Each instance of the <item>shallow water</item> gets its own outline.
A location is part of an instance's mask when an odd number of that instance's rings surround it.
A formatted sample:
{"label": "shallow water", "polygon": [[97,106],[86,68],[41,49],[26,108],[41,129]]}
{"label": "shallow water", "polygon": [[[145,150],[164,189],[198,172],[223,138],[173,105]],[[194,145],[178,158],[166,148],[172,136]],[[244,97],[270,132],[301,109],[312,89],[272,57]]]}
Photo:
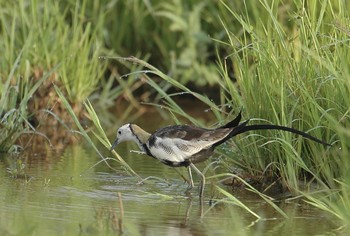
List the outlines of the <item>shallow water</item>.
{"label": "shallow water", "polygon": [[[0,162],[0,235],[114,235],[120,233],[120,224],[125,235],[284,235],[310,235],[332,233],[335,226],[326,214],[310,207],[297,202],[287,203],[283,201],[277,204],[288,214],[289,218],[285,219],[260,198],[244,191],[238,191],[233,194],[263,218],[259,221],[245,210],[233,204],[220,203],[214,206],[209,206],[209,200],[223,198],[216,189],[213,181],[208,180],[205,193],[204,216],[200,218],[200,208],[198,198],[198,189],[194,188],[189,195],[185,193],[187,186],[178,174],[172,169],[159,163],[151,158],[126,151],[126,145],[121,145],[118,150],[137,173],[143,178],[154,176],[150,180],[138,185],[141,179],[129,175],[116,164],[112,164],[117,171],[110,170],[103,162],[99,166],[91,167],[100,159],[94,152],[81,146],[74,146],[67,149],[57,157],[44,158],[32,157],[24,161],[25,167],[25,175],[14,178],[5,169],[12,165],[4,160]],[[230,188],[217,184],[229,192]],[[122,205],[121,206],[118,195],[120,192]],[[198,166],[203,169],[205,164]],[[105,151],[106,156],[111,155]]]}

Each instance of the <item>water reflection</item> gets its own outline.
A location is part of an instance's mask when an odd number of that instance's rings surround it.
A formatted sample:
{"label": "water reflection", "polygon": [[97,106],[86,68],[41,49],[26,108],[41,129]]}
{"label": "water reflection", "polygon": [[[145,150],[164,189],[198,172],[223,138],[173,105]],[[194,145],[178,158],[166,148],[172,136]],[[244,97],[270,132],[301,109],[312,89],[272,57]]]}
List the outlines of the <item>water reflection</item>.
{"label": "water reflection", "polygon": [[[234,233],[238,235],[270,235],[293,234],[298,235],[330,232],[334,227],[327,216],[308,206],[292,203],[279,206],[288,214],[289,219],[284,219],[261,199],[246,195],[242,192],[237,192],[236,196],[264,218],[257,222],[255,217],[235,205],[220,203],[210,206],[207,202],[214,196],[219,200],[223,197],[217,193],[213,187],[207,186],[205,203],[202,209],[198,199],[197,187],[193,189],[190,196],[185,194],[187,186],[175,171],[146,156],[125,155],[129,164],[144,178],[151,176],[157,177],[148,180],[141,184],[139,178],[128,175],[113,162],[113,167],[121,171],[116,172],[112,171],[103,164],[91,168],[100,158],[92,152],[80,146],[73,146],[58,156],[50,158],[24,159],[25,169],[25,174],[32,178],[14,178],[6,170],[9,166],[9,162],[4,161],[0,162],[0,235],[107,235],[120,233],[119,223],[122,222],[123,235],[225,235]],[[118,192],[122,198],[122,209],[119,200]],[[205,213],[201,218],[201,211]]]}

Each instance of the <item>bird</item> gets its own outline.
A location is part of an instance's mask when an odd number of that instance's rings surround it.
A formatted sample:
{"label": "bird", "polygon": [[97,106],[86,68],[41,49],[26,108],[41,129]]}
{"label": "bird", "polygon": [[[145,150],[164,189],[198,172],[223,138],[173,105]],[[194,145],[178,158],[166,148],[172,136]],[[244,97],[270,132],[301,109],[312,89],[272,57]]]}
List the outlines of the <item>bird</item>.
{"label": "bird", "polygon": [[331,145],[302,131],[284,126],[268,124],[258,124],[248,125],[249,119],[240,123],[242,116],[240,111],[238,115],[231,121],[224,125],[214,129],[210,129],[187,125],[173,125],[164,127],[157,130],[152,134],[147,132],[137,125],[129,123],[122,125],[117,131],[115,141],[111,144],[110,152],[119,144],[126,141],[131,141],[136,143],[142,152],[150,156],[171,167],[187,167],[190,179],[189,189],[194,186],[192,177],[191,168],[198,174],[201,179],[201,184],[199,188],[199,198],[202,202],[205,184],[205,176],[194,164],[207,160],[213,153],[216,147],[237,135],[248,131],[257,130],[281,130],[297,134],[323,145],[329,146]]}

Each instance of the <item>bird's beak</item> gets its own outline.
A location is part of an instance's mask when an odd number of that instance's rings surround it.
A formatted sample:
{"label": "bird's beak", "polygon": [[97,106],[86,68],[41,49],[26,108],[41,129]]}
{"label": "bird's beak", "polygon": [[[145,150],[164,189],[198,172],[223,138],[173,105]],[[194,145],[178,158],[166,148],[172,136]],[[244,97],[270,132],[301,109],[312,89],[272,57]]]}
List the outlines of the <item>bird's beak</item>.
{"label": "bird's beak", "polygon": [[118,137],[113,143],[110,149],[111,152],[119,143]]}

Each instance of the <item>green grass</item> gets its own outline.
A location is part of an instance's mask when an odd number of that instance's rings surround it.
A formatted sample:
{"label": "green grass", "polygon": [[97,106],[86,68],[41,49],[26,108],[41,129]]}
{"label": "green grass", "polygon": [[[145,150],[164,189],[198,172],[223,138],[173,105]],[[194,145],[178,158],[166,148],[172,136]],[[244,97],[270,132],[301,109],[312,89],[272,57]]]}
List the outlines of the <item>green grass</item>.
{"label": "green grass", "polygon": [[[15,87],[11,86],[10,81],[11,83],[12,76],[14,76],[15,70],[18,64],[20,58],[20,54],[12,67],[11,72],[6,80],[1,78],[4,82],[1,86],[0,93],[1,97],[0,102],[0,119],[1,117],[0,125],[1,123],[0,130],[0,152],[7,152],[11,150],[11,149],[15,149],[14,144],[20,134],[24,129],[24,125],[23,123],[25,119],[24,115],[17,109],[16,110],[16,105],[18,97],[18,92]],[[23,110],[23,108],[19,110]]]}
{"label": "green grass", "polygon": [[[124,56],[135,55],[142,52],[141,58],[151,53],[149,60],[154,65],[170,74],[182,83],[194,82],[199,85],[214,84],[218,76],[215,66],[215,62],[209,60],[211,52],[208,49],[211,42],[207,29],[203,29],[208,22],[214,19],[212,13],[209,9],[213,10],[217,4],[211,1],[202,2],[200,1],[172,1],[168,2],[160,1],[149,1],[138,0],[128,2],[118,1],[111,5],[107,15],[106,26],[110,26],[104,35],[108,47],[116,51],[119,55]],[[212,29],[216,33],[213,26],[210,26],[208,30]],[[197,80],[192,78],[202,78]]]}
{"label": "green grass", "polygon": [[18,53],[22,49],[22,59],[19,65],[19,73],[23,73],[27,67],[28,78],[29,82],[33,79],[33,75],[35,71],[43,72],[48,71],[56,65],[60,63],[61,65],[56,72],[58,82],[64,86],[70,100],[78,103],[83,101],[95,90],[106,68],[106,64],[100,62],[98,58],[103,48],[103,42],[98,40],[97,36],[97,32],[103,19],[103,14],[94,20],[86,19],[85,13],[86,9],[86,1],[78,2],[72,6],[68,4],[66,6],[48,1],[31,1],[21,0],[15,3],[13,2],[1,1],[2,9],[0,13],[1,25],[1,36],[0,45],[4,50],[0,66],[2,73],[6,74],[10,65],[12,65]]}
{"label": "green grass", "polygon": [[[17,70],[17,68],[22,58],[22,50],[16,59],[6,80],[0,77],[5,83],[1,85],[0,92],[0,152],[19,152],[18,148],[15,144],[20,135],[24,133],[35,133],[35,128],[29,123],[30,114],[28,114],[27,108],[28,102],[38,88],[48,78],[57,67],[43,75],[43,77],[37,81],[29,82],[29,78],[27,73],[22,77]],[[18,82],[18,83],[14,85],[10,84]]]}
{"label": "green grass", "polygon": [[[14,144],[23,132],[34,132],[35,128],[28,122],[28,118],[33,117],[33,111],[28,110],[28,102],[35,103],[37,98],[33,95],[45,80],[47,84],[54,83],[64,88],[67,98],[73,103],[78,104],[83,101],[97,89],[107,65],[101,62],[98,57],[101,53],[103,44],[97,39],[97,31],[102,23],[103,15],[92,21],[85,18],[86,5],[84,0],[70,7],[47,1],[31,1],[21,0],[16,2],[0,1],[2,8],[0,12],[0,47],[3,48],[0,63],[0,77],[2,82],[0,88],[1,101],[0,102],[1,131],[0,149],[5,152],[18,150]],[[48,103],[55,98],[46,97],[48,102],[38,101],[47,106],[38,109],[51,110],[53,105]]]}
{"label": "green grass", "polygon": [[[167,111],[176,123],[180,116],[197,125],[208,126],[185,112],[175,101],[186,93],[206,105],[217,121],[210,128],[225,123],[243,108],[243,118],[252,118],[251,123],[269,123],[287,126],[302,130],[333,144],[331,149],[282,131],[258,132],[241,135],[218,150],[224,168],[237,167],[254,176],[266,175],[278,177],[286,188],[296,195],[303,195],[309,203],[333,214],[346,225],[350,220],[349,212],[350,204],[348,197],[350,192],[349,161],[350,134],[349,130],[350,96],[349,4],[336,0],[322,1],[230,1],[130,1],[71,1],[61,2],[20,0],[15,2],[0,0],[0,46],[3,50],[0,62],[0,104],[1,126],[0,150],[5,152],[17,150],[14,144],[22,132],[35,131],[28,121],[27,103],[43,81],[52,79],[60,96],[83,137],[94,146],[89,133],[84,130],[72,108],[72,103],[80,105],[85,101],[85,108],[94,125],[94,135],[105,147],[109,148],[109,142],[100,123],[100,118],[107,122],[105,117],[97,116],[94,108],[113,106],[115,99],[123,97],[134,107],[140,107],[138,94],[147,95],[148,103]],[[212,86],[219,99],[206,96],[197,85]],[[132,174],[136,174],[117,154],[116,159]],[[120,117],[127,118],[132,111],[129,107]],[[195,92],[190,89],[192,84],[197,86]],[[89,96],[93,103],[86,102]]]}
{"label": "green grass", "polygon": [[[288,188],[296,194],[306,195],[310,203],[321,209],[331,212],[342,220],[347,225],[350,220],[349,216],[346,212],[349,208],[348,196],[350,183],[348,178],[349,134],[346,129],[349,125],[349,110],[350,104],[349,89],[349,39],[348,34],[343,27],[348,24],[347,6],[325,1],[321,3],[313,2],[302,11],[302,6],[296,3],[295,8],[300,9],[292,13],[289,27],[285,27],[279,19],[278,8],[271,9],[263,0],[261,3],[269,14],[269,20],[252,25],[246,20],[248,16],[242,16],[232,11],[232,15],[240,22],[245,30],[245,36],[240,39],[228,31],[233,52],[230,58],[234,68],[238,68],[236,77],[237,81],[236,86],[224,85],[225,88],[238,88],[227,91],[227,100],[239,98],[249,116],[262,118],[272,123],[285,125],[306,131],[315,136],[332,143],[333,147],[329,148],[307,141],[303,142],[292,135],[281,132],[274,132],[270,134],[250,135],[239,142],[241,158],[232,162],[254,174],[262,173],[268,170],[277,173]],[[300,181],[304,182],[309,189],[300,189]],[[318,185],[315,191],[314,184]],[[221,69],[225,71],[224,64]]]}
{"label": "green grass", "polygon": [[[114,168],[110,165],[108,161],[112,162],[115,161],[119,162],[125,169],[129,174],[138,176],[136,172],[125,162],[121,156],[119,156],[114,150],[113,152],[116,159],[110,158],[105,158],[104,156],[92,140],[89,134],[90,132],[84,129],[75,113],[74,112],[72,107],[69,103],[60,89],[55,85],[55,89],[63,104],[69,113],[78,129],[79,130],[74,130],[67,127],[73,133],[77,133],[81,135],[85,140],[94,150],[101,158],[101,161],[95,164],[97,165],[103,162],[110,168],[114,170]],[[88,100],[85,104],[85,108],[88,113],[89,117],[93,123],[95,131],[92,131],[92,134],[108,149],[112,146],[108,139],[104,131],[101,126],[99,119],[94,109]],[[60,122],[64,123],[63,121]]]}
{"label": "green grass", "polygon": [[[183,92],[191,94],[210,108],[220,122],[226,118],[225,113],[237,113],[242,106],[245,118],[253,118],[252,123],[269,123],[287,126],[303,130],[334,145],[328,148],[285,132],[259,132],[238,137],[235,142],[239,149],[238,153],[230,143],[218,152],[225,158],[226,166],[238,166],[252,175],[268,174],[279,177],[286,188],[296,195],[308,196],[309,202],[322,209],[332,212],[346,223],[350,221],[346,213],[349,205],[347,199],[350,183],[348,179],[349,133],[347,129],[349,125],[350,90],[349,77],[349,36],[344,27],[348,24],[347,6],[330,1],[304,3],[292,2],[288,5],[290,11],[282,12],[281,2],[275,1],[273,7],[264,1],[259,1],[263,10],[255,12],[255,17],[236,11],[223,3],[229,13],[241,24],[242,34],[238,36],[231,31],[223,19],[222,24],[228,34],[228,45],[233,53],[223,59],[220,54],[218,65],[221,75],[220,85],[221,97],[221,104],[214,104],[209,98],[191,91],[181,83],[144,61],[131,57],[122,59],[143,65],[146,69],[135,73],[161,95],[164,105],[160,105],[173,114],[182,116],[197,125],[196,118],[190,117],[173,100],[174,95],[181,96],[181,93],[173,94],[166,93],[163,88],[152,80],[155,75]],[[322,192],[331,197],[317,198],[312,197],[315,191]],[[232,78],[230,68],[234,68],[235,81]],[[334,203],[330,204],[333,199],[339,199]]]}

